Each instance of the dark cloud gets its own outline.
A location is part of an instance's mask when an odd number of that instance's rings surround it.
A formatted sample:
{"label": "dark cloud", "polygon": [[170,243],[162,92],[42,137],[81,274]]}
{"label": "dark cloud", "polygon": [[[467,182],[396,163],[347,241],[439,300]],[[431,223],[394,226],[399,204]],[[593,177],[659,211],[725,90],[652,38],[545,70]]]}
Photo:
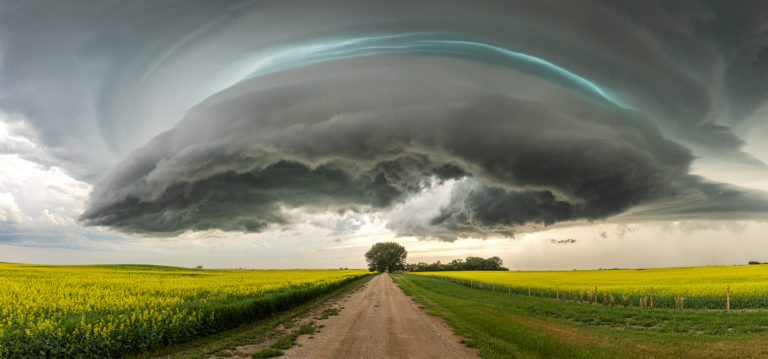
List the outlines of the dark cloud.
{"label": "dark cloud", "polygon": [[67,250],[84,250],[86,251],[95,250],[94,245],[106,244],[113,245],[116,243],[124,242],[127,240],[124,236],[104,234],[94,230],[79,231],[73,227],[65,228],[44,223],[37,223],[33,226],[4,222],[0,229],[0,245],[8,245],[20,247],[43,248],[53,248]]}
{"label": "dark cloud", "polygon": [[87,224],[111,226],[125,231],[161,235],[214,228],[237,231],[262,231],[270,225],[290,223],[285,208],[303,208],[308,211],[369,212],[384,210],[418,195],[435,183],[456,181],[449,203],[427,222],[389,223],[397,234],[449,240],[466,236],[512,235],[520,227],[607,218],[641,206],[666,205],[663,211],[703,216],[739,209],[751,212],[766,211],[768,203],[737,189],[728,189],[688,174],[693,157],[687,149],[663,137],[655,124],[640,113],[594,100],[580,92],[516,70],[472,61],[401,55],[382,59],[375,57],[325,63],[253,79],[217,95],[193,111],[185,121],[132,154],[94,190],[90,206],[82,218]]}
{"label": "dark cloud", "polygon": [[570,238],[561,240],[554,239],[550,239],[550,243],[555,244],[572,244],[577,242],[577,240],[575,239]]}
{"label": "dark cloud", "polygon": [[768,29],[765,25],[768,14],[768,6],[761,0],[749,0],[739,3],[739,6],[730,6],[721,2],[712,2],[713,10],[716,15],[704,22],[700,27],[700,34],[714,40],[724,59],[726,75],[724,79],[725,93],[728,98],[729,106],[729,124],[739,124],[748,118],[765,100],[768,95],[768,88],[765,84],[765,80],[768,76]]}
{"label": "dark cloud", "polygon": [[[464,236],[510,235],[526,228],[573,221],[748,216],[766,212],[765,195],[690,175],[696,157],[766,167],[743,150],[745,134],[753,127],[755,110],[767,103],[768,5],[765,1],[741,1],[737,5],[714,1],[490,0],[472,1],[435,0],[231,1],[27,1],[6,1],[0,7],[0,111],[31,125],[30,131],[50,153],[43,163],[61,166],[81,180],[101,179],[81,220],[86,224],[110,226],[126,232],[172,235],[188,230],[262,231],[271,225],[290,225],[292,208],[315,213],[385,213],[441,184],[453,186],[451,194],[428,216],[390,216],[388,226],[400,235],[451,239]],[[354,219],[333,224],[333,236],[351,232],[360,225]],[[0,145],[2,151],[38,153],[11,143]]]}
{"label": "dark cloud", "polygon": [[[513,237],[515,228],[532,223],[550,225],[558,222],[584,218],[575,204],[562,200],[558,200],[551,191],[528,191],[510,192],[500,188],[481,185],[471,186],[465,189],[460,185],[454,192],[449,205],[440,209],[440,213],[429,222],[430,226],[447,228],[449,235],[441,238],[448,240],[458,237],[484,237],[490,235]],[[428,233],[417,233],[412,234],[429,237]],[[401,234],[408,233],[400,229]]]}
{"label": "dark cloud", "polygon": [[[230,72],[237,73],[239,64],[246,67],[254,54],[330,38],[343,39],[374,35],[421,32],[437,34],[444,38],[478,41],[540,57],[597,83],[657,124],[671,140],[682,141],[698,152],[755,164],[755,160],[740,151],[744,143],[729,127],[743,124],[768,95],[765,77],[768,39],[764,25],[768,7],[764,1],[740,1],[738,5],[714,1],[612,1],[590,0],[564,3],[558,0],[527,1],[487,0],[473,2],[436,0],[412,1],[337,0],[321,3],[314,1],[102,1],[69,0],[57,1],[6,1],[0,9],[0,84],[3,89],[0,105],[2,111],[21,114],[37,128],[45,145],[55,149],[64,166],[80,178],[94,179],[130,151],[181,120],[190,107],[232,84],[216,85]],[[472,56],[448,49],[440,53],[445,56]]]}
{"label": "dark cloud", "polygon": [[404,183],[386,176],[385,171],[377,168],[362,172],[329,163],[312,168],[300,162],[279,161],[262,168],[255,168],[246,172],[227,171],[194,181],[182,181],[160,189],[161,193],[150,201],[143,201],[131,195],[84,215],[89,224],[114,226],[129,232],[145,232],[163,234],[177,234],[185,230],[221,229],[231,231],[259,232],[271,224],[286,224],[289,220],[282,214],[281,207],[300,207],[322,211],[336,209],[340,211],[370,207],[384,207],[403,197],[418,190],[417,184]]}

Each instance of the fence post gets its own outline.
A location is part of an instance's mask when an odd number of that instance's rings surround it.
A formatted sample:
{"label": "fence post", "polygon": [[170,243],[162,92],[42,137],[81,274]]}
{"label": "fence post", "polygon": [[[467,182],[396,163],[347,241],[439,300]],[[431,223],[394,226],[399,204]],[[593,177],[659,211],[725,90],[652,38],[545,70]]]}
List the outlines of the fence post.
{"label": "fence post", "polygon": [[653,308],[653,289],[654,288],[650,287],[650,304],[649,308]]}
{"label": "fence post", "polygon": [[511,287],[508,287],[508,294],[511,294]]}
{"label": "fence post", "polygon": [[556,286],[556,300],[559,300],[559,286]]}
{"label": "fence post", "polygon": [[484,283],[480,282],[480,290],[484,289],[483,288],[483,284]]}
{"label": "fence post", "polygon": [[597,304],[597,286],[595,286],[593,294],[594,297],[593,304]]}
{"label": "fence post", "polygon": [[473,288],[473,282],[474,281],[470,280],[470,287]]}
{"label": "fence post", "polygon": [[730,292],[729,285],[727,285],[727,304],[726,302],[727,307],[726,309],[728,313],[730,310]]}

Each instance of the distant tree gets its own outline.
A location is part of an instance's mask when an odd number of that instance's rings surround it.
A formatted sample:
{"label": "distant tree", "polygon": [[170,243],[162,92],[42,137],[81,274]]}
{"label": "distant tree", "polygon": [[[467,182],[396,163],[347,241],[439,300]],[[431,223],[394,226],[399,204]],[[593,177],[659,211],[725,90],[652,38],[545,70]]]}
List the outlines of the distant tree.
{"label": "distant tree", "polygon": [[486,262],[488,266],[488,270],[498,270],[503,267],[503,261],[500,257],[496,256],[487,259]]}
{"label": "distant tree", "polygon": [[380,242],[373,245],[372,247],[365,255],[369,271],[377,271],[382,272],[387,271],[391,272],[405,269],[407,252],[404,247],[395,242]]}
{"label": "distant tree", "polygon": [[203,266],[201,265],[197,265],[196,268],[199,269],[203,269]]}
{"label": "distant tree", "polygon": [[415,272],[426,271],[467,271],[474,270],[497,271],[508,271],[508,269],[503,266],[503,260],[497,256],[486,259],[479,257],[467,257],[466,260],[456,259],[444,264],[439,261],[429,264],[430,263],[421,262],[414,264],[407,264],[406,268],[409,271]]}
{"label": "distant tree", "polygon": [[761,264],[761,262],[757,261],[749,261],[748,264],[750,265],[754,265]]}
{"label": "distant tree", "polygon": [[479,257],[467,257],[465,262],[465,266],[464,270],[483,270],[485,261],[483,258]]}
{"label": "distant tree", "polygon": [[451,261],[449,265],[448,270],[455,270],[453,271],[460,270],[464,267],[464,261],[461,259],[455,259]]}

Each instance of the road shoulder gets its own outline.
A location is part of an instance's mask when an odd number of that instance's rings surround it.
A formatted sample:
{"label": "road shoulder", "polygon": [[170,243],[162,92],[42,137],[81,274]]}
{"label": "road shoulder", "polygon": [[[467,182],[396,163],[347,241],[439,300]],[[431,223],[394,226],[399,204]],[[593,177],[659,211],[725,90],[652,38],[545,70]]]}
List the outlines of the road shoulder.
{"label": "road shoulder", "polygon": [[155,359],[188,358],[192,359],[209,358],[251,358],[253,354],[265,348],[292,331],[311,321],[318,321],[314,318],[322,317],[324,311],[330,308],[337,308],[340,302],[354,293],[363,289],[375,276],[371,275],[361,278],[333,291],[287,311],[279,312],[268,318],[244,325],[237,328],[212,335],[190,342],[135,356],[131,358],[140,359],[151,358]]}

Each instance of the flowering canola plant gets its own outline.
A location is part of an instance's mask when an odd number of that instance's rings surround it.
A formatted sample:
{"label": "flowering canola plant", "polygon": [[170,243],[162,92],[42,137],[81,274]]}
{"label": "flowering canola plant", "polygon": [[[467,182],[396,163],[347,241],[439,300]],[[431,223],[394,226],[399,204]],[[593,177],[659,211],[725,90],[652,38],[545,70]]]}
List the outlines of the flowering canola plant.
{"label": "flowering canola plant", "polygon": [[322,294],[368,273],[364,270],[198,270],[185,268],[135,265],[63,266],[0,263],[0,358],[11,357],[117,357],[179,342],[234,327],[245,322],[259,319]]}
{"label": "flowering canola plant", "polygon": [[730,294],[730,309],[749,308],[768,308],[768,265],[744,265],[740,266],[686,267],[643,269],[607,270],[541,271],[468,271],[416,272],[412,274],[442,277],[479,288],[484,284],[484,289],[528,295],[529,288],[533,296],[548,297],[588,302],[590,297],[600,303],[607,301],[618,305],[623,304],[624,297],[629,305],[637,305],[644,300],[648,306],[652,287],[654,307],[665,307],[674,308],[679,306],[680,298],[684,298],[684,308],[699,309],[725,309],[728,294]]}

